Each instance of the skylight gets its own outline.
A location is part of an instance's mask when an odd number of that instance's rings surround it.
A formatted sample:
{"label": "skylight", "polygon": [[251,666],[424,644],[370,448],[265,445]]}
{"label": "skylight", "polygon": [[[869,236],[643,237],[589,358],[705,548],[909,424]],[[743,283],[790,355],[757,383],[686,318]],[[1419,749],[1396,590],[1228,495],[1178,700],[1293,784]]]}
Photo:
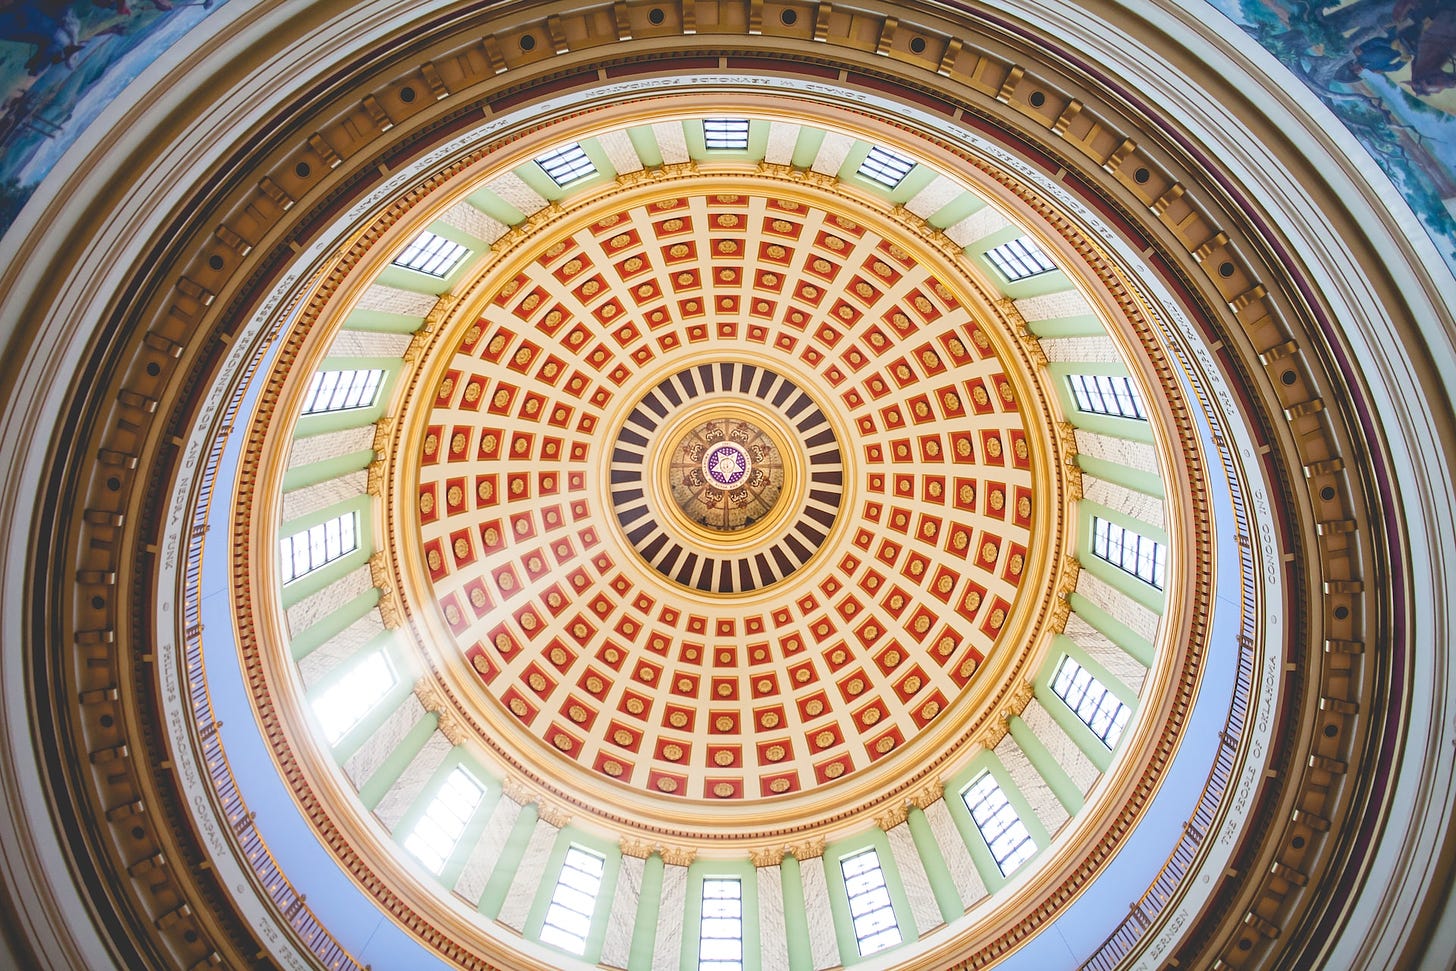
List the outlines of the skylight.
{"label": "skylight", "polygon": [[333,561],[357,549],[358,513],[350,512],[280,539],[280,549],[284,584],[288,583]]}
{"label": "skylight", "polygon": [[580,180],[597,174],[596,167],[578,143],[574,143],[539,156],[534,160],[560,188]]}
{"label": "skylight", "polygon": [[1165,587],[1166,549],[1163,544],[1133,531],[1099,518],[1093,518],[1093,553],[1098,557],[1160,590]]}
{"label": "skylight", "polygon": [[962,792],[962,799],[1002,874],[1008,876],[1035,853],[1036,847],[1028,831],[997,782],[989,772],[984,772]]}
{"label": "skylight", "polygon": [[442,279],[448,276],[469,252],[467,248],[451,240],[425,230],[405,247],[404,251],[392,261],[395,265]]}
{"label": "skylight", "polygon": [[336,743],[358,724],[363,718],[396,684],[395,674],[381,649],[358,663],[312,702],[313,710],[323,729],[325,738],[331,745]]}
{"label": "skylight", "polygon": [[710,150],[743,150],[748,147],[749,131],[749,122],[745,119],[704,119],[703,126],[706,148]]}
{"label": "skylight", "polygon": [[314,373],[305,399],[302,414],[307,415],[369,407],[375,403],[385,372],[381,369],[368,370],[322,370]]}
{"label": "skylight", "polygon": [[841,859],[840,864],[845,883],[856,940],[861,955],[869,955],[900,943],[902,939],[876,850],[870,848]]}
{"label": "skylight", "polygon": [[879,146],[874,146],[858,168],[857,174],[891,189],[896,188],[904,178],[917,164],[914,160]]}
{"label": "skylight", "polygon": [[1115,748],[1132,710],[1109,691],[1105,685],[1069,656],[1064,656],[1051,683],[1052,690],[1109,749]]}
{"label": "skylight", "polygon": [[1023,236],[988,250],[985,255],[998,270],[1011,282],[1029,278],[1053,270],[1057,268],[1030,237]]}
{"label": "skylight", "polygon": [[1145,420],[1147,416],[1143,402],[1129,376],[1119,376],[1072,374],[1068,376],[1069,385],[1079,410],[1088,413]]}
{"label": "skylight", "polygon": [[438,875],[458,843],[471,816],[479,805],[484,792],[483,786],[464,768],[457,766],[449,775],[403,842],[404,847],[432,872]]}
{"label": "skylight", "polygon": [[572,845],[568,850],[545,919],[540,938],[541,941],[578,955],[583,954],[604,870],[604,858],[599,855]]}
{"label": "skylight", "polygon": [[702,902],[699,939],[699,958],[698,971],[743,971],[743,914],[741,881],[736,878],[705,878],[702,885]]}

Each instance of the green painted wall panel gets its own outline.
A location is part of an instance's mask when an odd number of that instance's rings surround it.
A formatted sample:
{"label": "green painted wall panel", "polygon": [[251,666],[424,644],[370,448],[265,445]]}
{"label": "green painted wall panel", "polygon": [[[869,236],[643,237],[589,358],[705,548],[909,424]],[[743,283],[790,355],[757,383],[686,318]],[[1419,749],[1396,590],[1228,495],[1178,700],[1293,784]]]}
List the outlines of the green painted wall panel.
{"label": "green painted wall panel", "polygon": [[470,194],[465,200],[487,215],[509,226],[514,226],[524,221],[527,216],[513,206],[506,202],[489,189],[481,188]]}
{"label": "green painted wall panel", "polygon": [[813,971],[813,957],[810,943],[806,903],[803,889],[801,865],[796,858],[786,855],[783,859],[780,867],[785,918],[785,929],[790,971]]}
{"label": "green painted wall panel", "polygon": [[1011,735],[1033,767],[1047,784],[1069,815],[1076,815],[1084,806],[1084,797],[1069,775],[1021,717],[1012,715],[1008,723]]}
{"label": "green painted wall panel", "polygon": [[1094,314],[1088,313],[1058,318],[1054,318],[1028,322],[1028,330],[1036,337],[1049,339],[1060,338],[1105,336],[1106,328]]}
{"label": "green painted wall panel", "polygon": [[1080,594],[1074,592],[1068,597],[1073,612],[1146,667],[1151,667],[1154,655],[1153,645],[1115,618]]}
{"label": "green painted wall panel", "polygon": [[374,459],[373,449],[363,449],[322,461],[293,467],[285,472],[281,485],[281,491],[286,493],[336,479],[354,472],[365,470]]}
{"label": "green painted wall panel", "polygon": [[1078,465],[1086,474],[1159,499],[1165,499],[1164,484],[1160,477],[1152,473],[1134,469],[1100,458],[1078,454],[1076,461]]}
{"label": "green painted wall panel", "polygon": [[534,828],[539,816],[537,806],[532,803],[523,806],[509,834],[478,902],[477,909],[485,917],[492,920],[498,917],[522,859]]}
{"label": "green painted wall panel", "polygon": [[359,800],[366,810],[372,812],[385,795],[423,748],[438,727],[438,715],[427,711],[424,716],[415,724],[390,754],[359,789]]}
{"label": "green painted wall panel", "polygon": [[361,593],[309,627],[291,634],[290,647],[294,661],[300,660],[363,617],[379,603],[380,591],[375,587]]}
{"label": "green painted wall panel", "polygon": [[826,134],[823,129],[807,127],[800,128],[793,153],[791,157],[791,165],[798,168],[806,169],[811,167],[818,153]]}
{"label": "green painted wall panel", "polygon": [[927,220],[928,224],[938,229],[944,229],[957,223],[985,207],[987,203],[976,195],[966,192],[956,198],[931,215]]}
{"label": "green painted wall panel", "polygon": [[660,855],[654,853],[645,860],[641,892],[629,953],[628,971],[650,971],[653,959],[657,924],[660,915],[664,865]]}
{"label": "green painted wall panel", "polygon": [[663,158],[654,133],[650,126],[635,126],[627,129],[627,135],[636,151],[640,161],[646,168],[655,168],[663,165]]}
{"label": "green painted wall panel", "polygon": [[943,920],[948,923],[962,915],[964,911],[958,890],[946,861],[923,810],[918,807],[910,807],[906,822],[917,852],[924,867]]}
{"label": "green painted wall panel", "polygon": [[409,315],[393,313],[383,311],[354,308],[346,317],[342,329],[362,332],[377,333],[414,334],[423,324],[423,318]]}

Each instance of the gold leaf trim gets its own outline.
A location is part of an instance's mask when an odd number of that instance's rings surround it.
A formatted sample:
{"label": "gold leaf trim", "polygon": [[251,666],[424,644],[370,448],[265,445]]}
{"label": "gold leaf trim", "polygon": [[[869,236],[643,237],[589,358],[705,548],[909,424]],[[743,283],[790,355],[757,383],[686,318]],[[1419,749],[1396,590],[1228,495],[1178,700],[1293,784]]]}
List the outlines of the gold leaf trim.
{"label": "gold leaf trim", "polygon": [[765,867],[781,865],[785,852],[784,846],[755,849],[750,851],[750,860],[755,867]]}

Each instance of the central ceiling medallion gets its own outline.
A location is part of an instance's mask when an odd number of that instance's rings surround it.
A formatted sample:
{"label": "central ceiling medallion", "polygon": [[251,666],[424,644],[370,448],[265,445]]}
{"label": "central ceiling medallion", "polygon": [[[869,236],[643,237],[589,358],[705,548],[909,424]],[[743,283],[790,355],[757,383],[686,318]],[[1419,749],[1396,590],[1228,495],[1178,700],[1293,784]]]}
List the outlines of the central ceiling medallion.
{"label": "central ceiling medallion", "polygon": [[629,543],[654,571],[678,584],[718,595],[744,593],[776,584],[797,572],[825,542],[839,512],[845,475],[837,437],[819,405],[791,380],[767,368],[748,363],[726,362],[682,370],[654,386],[628,415],[614,444],[611,473],[613,507]]}
{"label": "central ceiling medallion", "polygon": [[669,474],[670,493],[681,512],[710,530],[732,532],[751,527],[772,513],[782,492],[785,477],[781,455],[773,437],[747,418],[717,417],[708,419],[691,428],[675,448]]}

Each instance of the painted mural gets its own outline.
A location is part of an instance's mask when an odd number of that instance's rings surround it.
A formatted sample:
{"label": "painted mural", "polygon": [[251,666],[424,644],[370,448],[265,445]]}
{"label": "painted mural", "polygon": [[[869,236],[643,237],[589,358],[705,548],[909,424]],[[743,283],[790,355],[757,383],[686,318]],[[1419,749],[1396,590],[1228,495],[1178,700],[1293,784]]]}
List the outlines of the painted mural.
{"label": "painted mural", "polygon": [[63,152],[117,94],[180,37],[228,0],[0,0],[0,231],[11,225],[18,211]]}
{"label": "painted mural", "polygon": [[1208,0],[1276,56],[1341,119],[1405,196],[1451,268],[1456,273],[1456,0],[1341,0],[1323,4],[1316,0]]}
{"label": "painted mural", "polygon": [[[1456,273],[1456,0],[1207,0],[1267,48],[1332,109],[1400,189]],[[115,95],[180,37],[228,0],[0,0],[0,232],[7,228],[55,161]]]}

